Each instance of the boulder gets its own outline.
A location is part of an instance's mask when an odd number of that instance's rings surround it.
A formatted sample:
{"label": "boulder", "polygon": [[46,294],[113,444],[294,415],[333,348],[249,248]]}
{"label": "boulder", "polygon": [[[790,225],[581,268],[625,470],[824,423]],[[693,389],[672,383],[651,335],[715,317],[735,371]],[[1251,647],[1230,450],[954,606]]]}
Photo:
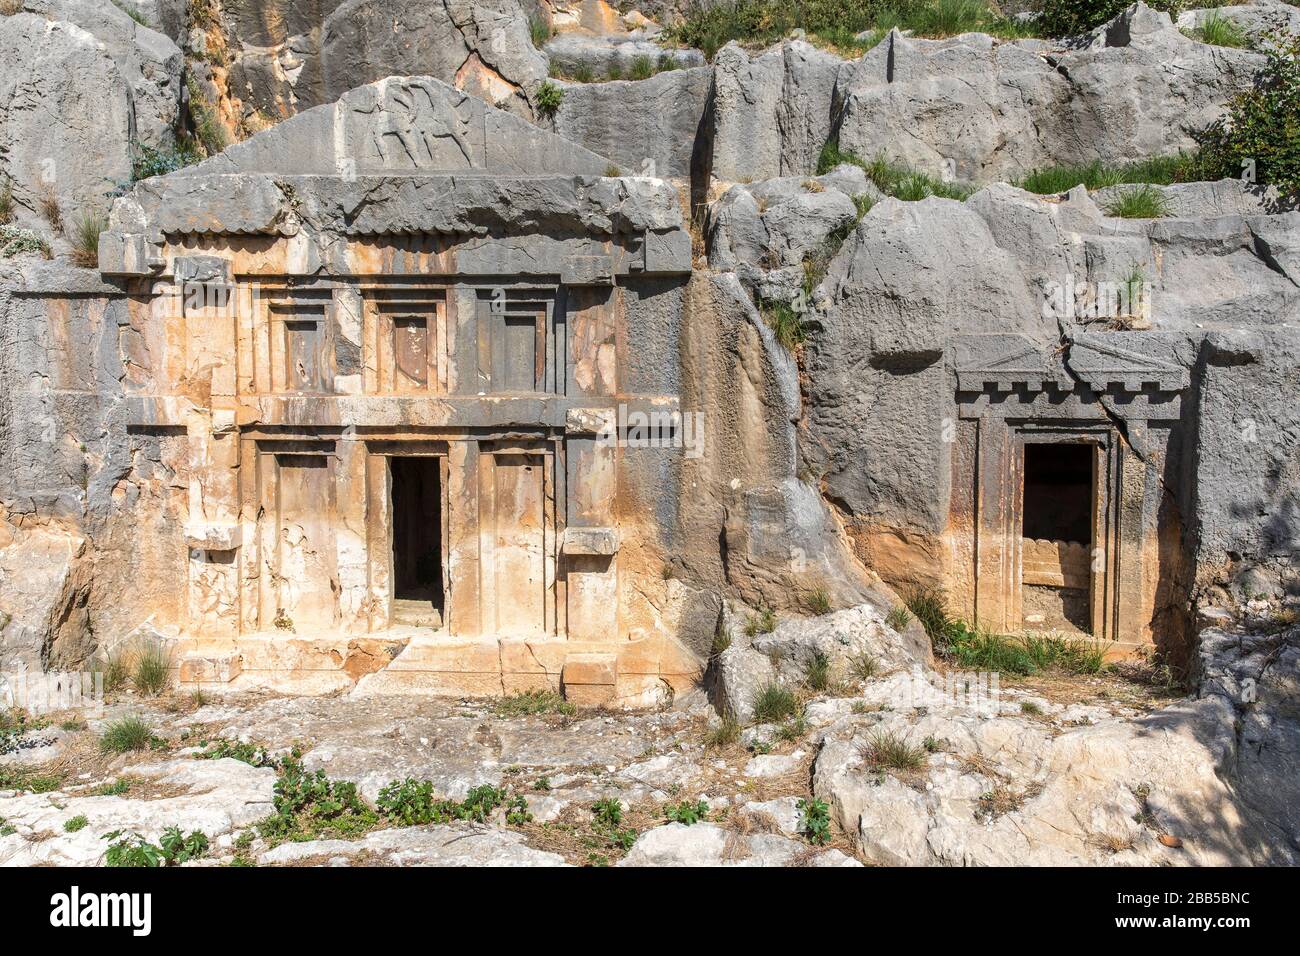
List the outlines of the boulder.
{"label": "boulder", "polygon": [[1257,42],[1269,34],[1277,32],[1300,35],[1300,8],[1277,0],[1254,0],[1249,3],[1211,8],[1187,10],[1179,13],[1175,22],[1180,30],[1191,31],[1201,27],[1210,17],[1217,17],[1231,22],[1239,27],[1248,37]]}
{"label": "boulder", "polygon": [[6,524],[0,524],[0,671],[62,669],[84,660],[95,646],[90,624],[88,606],[93,575],[86,538],[75,530],[53,526],[19,531]]}

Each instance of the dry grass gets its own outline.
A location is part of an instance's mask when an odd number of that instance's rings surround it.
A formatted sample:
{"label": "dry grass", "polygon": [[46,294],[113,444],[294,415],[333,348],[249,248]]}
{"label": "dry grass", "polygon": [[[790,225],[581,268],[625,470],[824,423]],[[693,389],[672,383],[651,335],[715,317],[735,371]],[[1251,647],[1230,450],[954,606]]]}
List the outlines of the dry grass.
{"label": "dry grass", "polygon": [[1088,839],[1089,844],[1112,854],[1123,852],[1134,848],[1135,843],[1131,837],[1108,834],[1094,834]]}
{"label": "dry grass", "polygon": [[64,235],[64,226],[61,208],[57,197],[51,186],[44,186],[38,199],[38,206],[42,215],[57,235]]}

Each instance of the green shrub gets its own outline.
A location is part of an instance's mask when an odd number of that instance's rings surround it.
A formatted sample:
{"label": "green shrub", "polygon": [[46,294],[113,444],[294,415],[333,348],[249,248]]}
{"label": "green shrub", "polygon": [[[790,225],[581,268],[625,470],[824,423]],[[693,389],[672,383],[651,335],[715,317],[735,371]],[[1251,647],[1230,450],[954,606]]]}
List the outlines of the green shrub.
{"label": "green shrub", "polygon": [[109,651],[95,663],[96,672],[102,674],[103,690],[107,693],[113,693],[125,687],[131,676],[131,669],[130,662],[125,649],[120,646]]}
{"label": "green shrub", "polygon": [[653,76],[656,71],[655,64],[648,56],[640,56],[635,58],[629,70],[628,78],[632,80],[642,80]]}
{"label": "green shrub", "polygon": [[63,828],[65,832],[70,833],[78,832],[83,829],[88,825],[88,818],[84,815],[76,815],[63,823]]}
{"label": "green shrub", "polygon": [[195,759],[234,759],[254,767],[274,766],[278,763],[271,757],[266,749],[255,744],[223,739],[218,739],[210,742],[204,740],[201,745],[205,748],[200,752],[193,755]]}
{"label": "green shrub", "polygon": [[539,113],[546,117],[553,117],[559,109],[563,99],[564,89],[548,80],[538,86],[536,94],[536,102]]}
{"label": "green shrub", "polygon": [[11,181],[6,178],[0,177],[0,226],[13,222],[15,206]]}
{"label": "green shrub", "polygon": [[[1040,35],[1050,37],[1069,37],[1085,33],[1112,19],[1131,5],[1132,0],[1043,0],[1037,27]],[[1176,18],[1179,13],[1190,6],[1216,6],[1216,0],[1205,3],[1192,4],[1185,0],[1151,0],[1146,4],[1154,10],[1171,13],[1171,18]]]}
{"label": "green shrub", "polygon": [[154,740],[152,729],[144,720],[137,716],[127,716],[111,722],[106,727],[100,741],[100,749],[107,753],[124,753],[148,748]]}
{"label": "green shrub", "polygon": [[1142,184],[1124,189],[1106,207],[1107,214],[1114,217],[1138,219],[1149,219],[1160,218],[1167,215],[1169,210],[1169,201],[1157,186]]}
{"label": "green shrub", "polygon": [[1208,178],[1248,176],[1251,170],[1257,183],[1274,187],[1283,195],[1289,197],[1300,195],[1300,37],[1270,33],[1263,44],[1267,59],[1251,90],[1241,93],[1229,102],[1226,115],[1198,136],[1202,168]]}
{"label": "green shrub", "polygon": [[761,723],[775,723],[795,715],[798,710],[798,700],[790,690],[776,683],[768,683],[757,693],[753,702],[754,718]]}
{"label": "green shrub", "polygon": [[[933,196],[965,201],[974,191],[964,184],[945,181],[890,161],[882,153],[869,161],[852,152],[840,150],[837,141],[831,140],[824,145],[818,159],[817,171],[820,175],[844,163],[855,165],[864,170],[870,180],[885,194],[904,201],[918,201]],[[869,200],[864,209],[860,208],[863,214],[870,209]]]}
{"label": "green shrub", "polygon": [[823,845],[830,841],[830,810],[826,800],[801,798],[797,802],[796,808],[800,814],[799,831],[811,844]]}
{"label": "green shrub", "polygon": [[50,246],[43,238],[31,230],[11,224],[0,225],[0,258],[9,258],[21,255],[39,255],[48,260],[51,256]]}
{"label": "green shrub", "polygon": [[198,830],[185,835],[179,827],[172,826],[165,829],[160,839],[160,845],[151,844],[138,834],[125,834],[120,829],[104,835],[104,839],[112,841],[105,854],[105,866],[113,867],[155,868],[182,864],[202,857],[207,853],[210,846],[207,836]]}
{"label": "green shrub", "polygon": [[137,141],[132,141],[132,183],[153,177],[170,173],[201,161],[202,157],[192,140],[182,139],[167,147],[153,147]]}

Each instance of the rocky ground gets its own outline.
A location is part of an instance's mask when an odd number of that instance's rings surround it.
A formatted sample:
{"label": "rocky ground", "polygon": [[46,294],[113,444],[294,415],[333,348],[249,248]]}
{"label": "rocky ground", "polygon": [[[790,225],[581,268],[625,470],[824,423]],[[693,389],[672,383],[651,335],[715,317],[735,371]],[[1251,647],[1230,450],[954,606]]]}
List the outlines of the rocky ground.
{"label": "rocky ground", "polygon": [[[0,860],[6,864],[95,865],[123,839],[165,846],[167,828],[204,833],[211,846],[189,865],[569,865],[1156,864],[1295,863],[1300,827],[1296,814],[1300,629],[1283,625],[1218,623],[1203,633],[1201,692],[1182,698],[1140,665],[1124,665],[1092,677],[1051,674],[1002,681],[998,695],[972,695],[952,668],[882,662],[874,675],[837,660],[821,693],[783,672],[777,680],[797,696],[796,711],[775,723],[754,716],[744,729],[721,722],[704,699],[651,713],[579,712],[548,696],[499,702],[349,695],[318,698],[245,695],[217,700],[172,694],[146,700],[124,693],[87,721],[73,714],[51,715],[0,735]],[[831,643],[862,647],[860,608],[808,621],[781,623],[775,633],[732,645],[785,649]],[[428,793],[461,819],[407,826],[401,810],[375,812],[390,781],[408,779],[429,782]],[[144,718],[154,737],[143,749],[119,755],[102,752],[101,733],[128,714]],[[357,785],[351,811],[347,791],[328,782],[289,808],[289,825],[267,826],[295,789],[284,782],[317,772]]]}

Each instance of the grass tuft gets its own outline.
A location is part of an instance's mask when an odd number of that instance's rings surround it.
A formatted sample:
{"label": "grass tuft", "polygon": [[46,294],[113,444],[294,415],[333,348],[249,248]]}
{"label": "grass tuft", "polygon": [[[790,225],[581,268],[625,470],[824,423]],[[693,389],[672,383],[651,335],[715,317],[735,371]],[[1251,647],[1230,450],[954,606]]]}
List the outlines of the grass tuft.
{"label": "grass tuft", "polygon": [[1116,217],[1134,219],[1154,219],[1166,216],[1169,211],[1169,201],[1158,188],[1149,184],[1142,184],[1123,191],[1121,195],[1107,206],[1108,215]]}
{"label": "grass tuft", "polygon": [[828,689],[831,683],[831,666],[829,657],[821,652],[816,652],[811,661],[805,666],[805,683],[809,689],[815,692],[822,692]]}
{"label": "grass tuft", "polygon": [[796,715],[799,708],[797,698],[790,690],[776,683],[769,683],[756,694],[753,703],[754,718],[761,723],[776,723]]}
{"label": "grass tuft", "polygon": [[926,753],[925,748],[908,745],[904,739],[895,733],[883,730],[876,730],[868,739],[862,751],[863,758],[872,769],[916,770],[925,765]]}
{"label": "grass tuft", "polygon": [[101,211],[91,209],[81,211],[73,225],[71,258],[76,265],[85,268],[98,268],[98,249],[100,236],[108,227],[108,219]]}
{"label": "grass tuft", "polygon": [[143,696],[156,697],[167,687],[171,660],[170,650],[158,642],[145,642],[135,649],[131,675],[131,682],[134,689]]}
{"label": "grass tuft", "polygon": [[567,701],[558,693],[551,690],[540,689],[519,692],[496,701],[495,709],[498,716],[509,717],[554,713],[570,716],[576,714],[576,708],[572,703]]}
{"label": "grass tuft", "polygon": [[1209,45],[1241,49],[1249,47],[1252,43],[1241,27],[1215,10],[1211,12],[1199,26],[1183,31],[1185,35]]}
{"label": "grass tuft", "polygon": [[153,741],[153,732],[149,725],[138,716],[127,716],[111,722],[107,725],[100,741],[100,750],[106,753],[125,753],[132,751],[147,749]]}
{"label": "grass tuft", "polygon": [[806,606],[811,613],[818,616],[825,615],[831,612],[832,608],[831,602],[825,588],[819,586],[810,591],[805,601]]}

